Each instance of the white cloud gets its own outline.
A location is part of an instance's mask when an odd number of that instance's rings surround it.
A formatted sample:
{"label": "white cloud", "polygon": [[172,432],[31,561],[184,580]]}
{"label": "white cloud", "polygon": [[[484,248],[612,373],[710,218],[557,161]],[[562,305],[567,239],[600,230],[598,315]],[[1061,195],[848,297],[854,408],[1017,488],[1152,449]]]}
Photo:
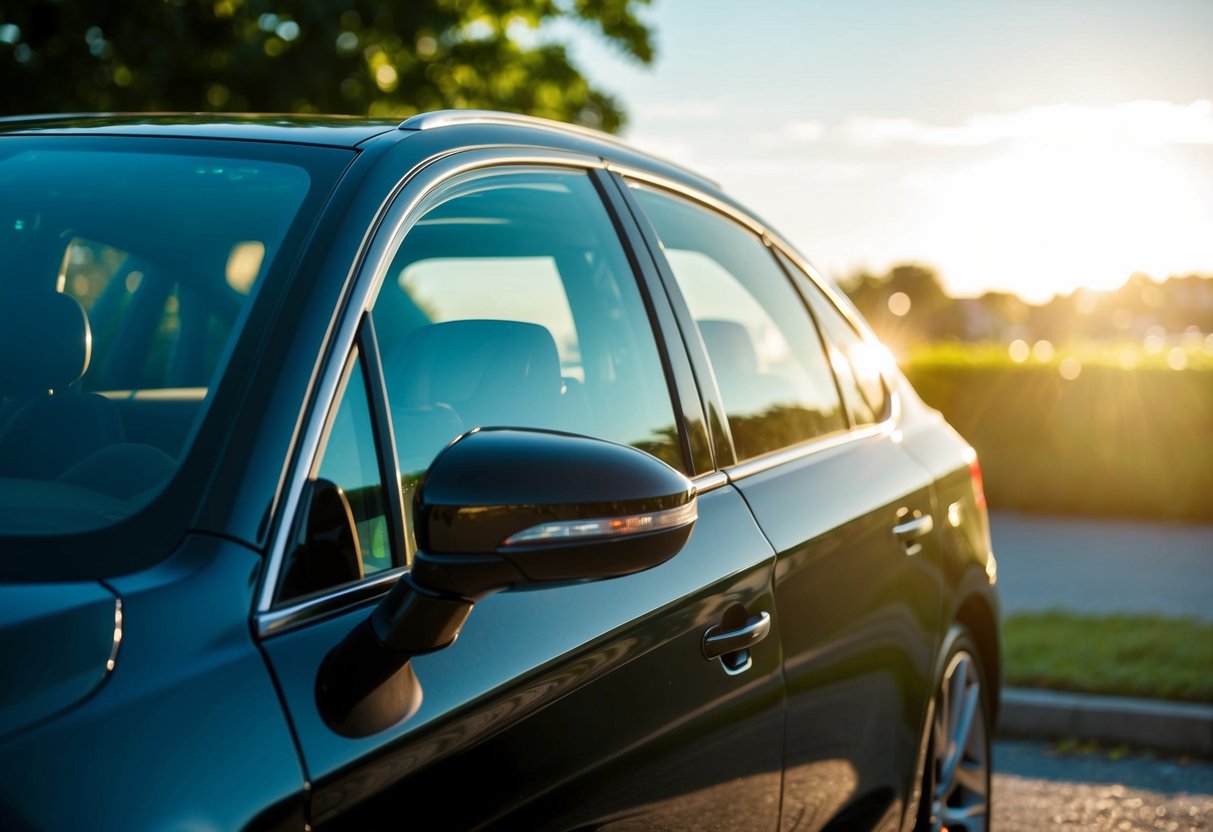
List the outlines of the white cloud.
{"label": "white cloud", "polygon": [[727,111],[720,100],[690,100],[644,102],[635,107],[633,114],[637,120],[711,121],[721,119]]}
{"label": "white cloud", "polygon": [[845,159],[764,159],[746,157],[733,161],[729,168],[731,179],[745,179],[755,177],[763,177],[792,184],[798,184],[806,188],[825,183],[854,182],[872,175],[873,168],[857,161]]}
{"label": "white cloud", "polygon": [[975,114],[958,126],[935,125],[913,119],[853,116],[840,125],[842,139],[852,144],[875,147],[901,143],[948,147],[978,147],[1003,142],[1020,142],[1072,146],[1127,144],[1152,146],[1178,144],[1213,144],[1213,100],[1201,99],[1185,105],[1164,101],[1133,101],[1106,107],[1094,107],[1063,104],[1035,107],[1009,113]]}
{"label": "white cloud", "polygon": [[754,134],[752,138],[753,144],[762,149],[772,149],[813,143],[821,141],[826,136],[826,128],[821,122],[813,120],[796,120],[787,123],[775,130]]}

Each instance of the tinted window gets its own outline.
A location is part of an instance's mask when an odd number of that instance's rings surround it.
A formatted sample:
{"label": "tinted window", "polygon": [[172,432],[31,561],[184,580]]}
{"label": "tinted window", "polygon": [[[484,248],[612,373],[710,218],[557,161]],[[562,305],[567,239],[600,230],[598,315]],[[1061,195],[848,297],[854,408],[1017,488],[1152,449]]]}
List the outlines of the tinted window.
{"label": "tinted window", "polygon": [[743,460],[847,427],[824,347],[802,300],[760,239],[729,219],[683,199],[642,187],[633,190],[660,238],[663,250],[693,316],[696,320],[715,373],[738,457]]}
{"label": "tinted window", "polygon": [[430,198],[390,264],[374,312],[407,506],[412,486],[444,444],[465,431],[482,426],[537,427],[599,437],[638,447],[684,469],[662,363],[639,289],[613,225],[591,179],[584,173],[511,169],[467,176],[447,185]]}
{"label": "tinted window", "polygon": [[321,478],[334,482],[343,490],[350,504],[357,530],[364,574],[368,574],[392,567],[391,554],[385,517],[381,472],[370,413],[370,407],[364,375],[360,364],[352,369],[344,394],[332,422],[317,474]]}
{"label": "tinted window", "polygon": [[370,402],[362,363],[354,356],[348,366],[344,390],[328,423],[315,477],[338,485],[348,503],[357,533],[357,562],[336,547],[315,546],[306,537],[306,530],[298,529],[297,548],[289,554],[279,595],[285,599],[357,580],[392,566],[392,552],[385,513],[383,480],[371,415]]}
{"label": "tinted window", "polygon": [[808,297],[816,319],[823,329],[830,345],[831,359],[853,421],[857,424],[869,424],[882,420],[887,412],[888,398],[881,370],[884,359],[884,348],[872,340],[864,338],[814,282],[780,251],[779,259]]}

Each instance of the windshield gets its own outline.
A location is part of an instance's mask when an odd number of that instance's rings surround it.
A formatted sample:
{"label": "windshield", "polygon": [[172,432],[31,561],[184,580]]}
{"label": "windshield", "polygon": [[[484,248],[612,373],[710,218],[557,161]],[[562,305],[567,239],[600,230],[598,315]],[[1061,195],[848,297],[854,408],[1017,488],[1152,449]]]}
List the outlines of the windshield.
{"label": "windshield", "polygon": [[299,160],[306,152],[288,145],[248,145],[248,156],[216,155],[240,152],[245,143],[125,139],[83,140],[11,137],[0,140],[0,535],[66,534],[104,527],[131,516],[156,497],[173,476],[190,443],[261,279],[270,271],[309,194],[320,187]]}

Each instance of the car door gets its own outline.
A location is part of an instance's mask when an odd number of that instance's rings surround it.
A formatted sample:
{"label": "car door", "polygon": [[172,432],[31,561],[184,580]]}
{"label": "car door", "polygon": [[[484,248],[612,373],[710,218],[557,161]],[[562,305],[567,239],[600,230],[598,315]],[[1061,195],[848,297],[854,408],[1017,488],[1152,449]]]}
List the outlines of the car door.
{"label": "car door", "polygon": [[[714,378],[735,456],[724,468],[776,550],[775,599],[783,645],[788,704],[782,829],[897,828],[914,796],[940,618],[941,582],[929,476],[898,446],[897,406],[868,363],[855,370],[850,342],[841,344],[819,329],[805,297],[791,280],[756,224],[710,198],[675,192],[635,177],[627,190],[649,222],[683,315],[694,321]],[[851,325],[833,308],[835,335],[843,339]]]}
{"label": "car door", "polygon": [[[783,732],[782,660],[772,592],[774,553],[739,493],[704,460],[704,423],[696,391],[677,380],[691,376],[682,342],[655,334],[654,323],[674,320],[649,264],[630,254],[619,236],[635,234],[594,160],[558,153],[472,151],[447,157],[405,182],[372,240],[309,419],[293,472],[257,627],[291,719],[310,784],[310,820],[322,828],[634,828],[775,829],[778,824]],[[601,437],[647,450],[694,479],[700,515],[689,542],[671,561],[649,571],[607,581],[494,595],[478,602],[453,645],[411,661],[423,695],[408,718],[370,736],[343,737],[327,725],[317,706],[317,682],[326,654],[368,617],[387,588],[407,572],[418,542],[412,528],[413,494],[433,455],[461,432],[492,426],[532,427]],[[349,496],[361,559],[324,574],[291,567],[292,528],[310,482],[333,481]],[[747,629],[771,636],[742,649],[705,648],[705,636]]]}

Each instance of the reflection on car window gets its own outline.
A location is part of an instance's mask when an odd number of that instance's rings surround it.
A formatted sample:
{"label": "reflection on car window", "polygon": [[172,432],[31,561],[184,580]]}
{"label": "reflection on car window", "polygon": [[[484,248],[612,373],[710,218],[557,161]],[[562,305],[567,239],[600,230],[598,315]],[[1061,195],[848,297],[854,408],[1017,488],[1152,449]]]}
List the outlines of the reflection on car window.
{"label": "reflection on car window", "polygon": [[830,345],[831,359],[853,422],[858,425],[876,423],[885,417],[888,405],[888,397],[882,374],[882,364],[886,358],[883,347],[863,337],[824,294],[818,286],[780,251],[778,258],[807,296],[817,321],[821,326]]}
{"label": "reflection on car window", "polygon": [[738,457],[746,459],[847,427],[839,396],[819,335],[799,296],[758,237],[724,217],[679,198],[636,185],[632,188],[662,242],[663,250],[703,338],[717,380]]}
{"label": "reflection on car window", "polygon": [[[383,481],[370,412],[370,402],[361,361],[356,358],[351,361],[345,387],[325,438],[316,477],[338,485],[348,502],[357,533],[359,563],[346,563],[337,547],[299,545],[285,566],[281,594],[282,599],[359,580],[363,577],[392,567],[392,551],[385,514]],[[335,562],[316,562],[327,558]]]}
{"label": "reflection on car window", "polygon": [[391,263],[373,311],[408,507],[411,487],[443,446],[465,431],[482,426],[536,427],[599,437],[638,447],[683,470],[670,396],[654,337],[635,279],[609,217],[590,178],[584,173],[512,169],[472,175],[452,182],[432,197]]}
{"label": "reflection on car window", "polygon": [[0,534],[63,533],[108,525],[134,513],[162,490],[181,460],[255,283],[267,270],[309,192],[310,176],[302,167],[284,162],[131,150],[65,149],[17,138],[0,147],[0,247],[5,260],[0,279]]}

